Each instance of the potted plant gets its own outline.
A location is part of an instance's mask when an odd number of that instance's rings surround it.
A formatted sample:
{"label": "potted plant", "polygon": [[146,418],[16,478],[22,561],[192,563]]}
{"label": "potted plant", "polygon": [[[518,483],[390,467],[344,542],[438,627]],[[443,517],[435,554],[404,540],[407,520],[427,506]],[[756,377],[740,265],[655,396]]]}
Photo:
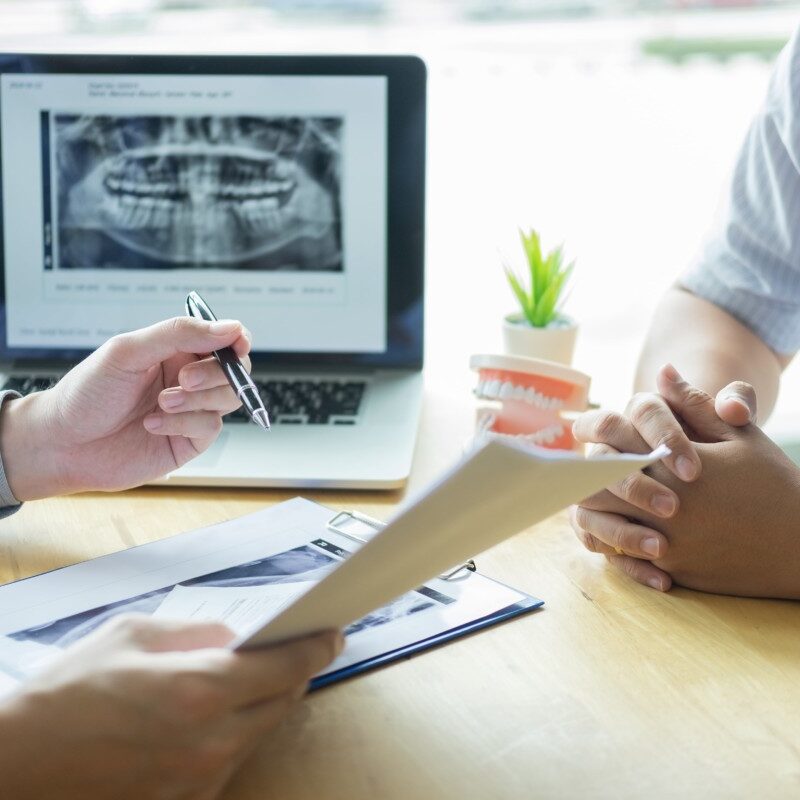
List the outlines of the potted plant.
{"label": "potted plant", "polygon": [[507,315],[504,320],[503,332],[505,353],[542,359],[569,365],[572,360],[577,332],[577,324],[559,311],[566,286],[575,263],[564,264],[563,244],[543,255],[539,233],[532,229],[526,233],[520,228],[520,235],[528,267],[529,277],[528,282],[518,276],[508,264],[503,265],[510,286],[519,303],[521,311]]}

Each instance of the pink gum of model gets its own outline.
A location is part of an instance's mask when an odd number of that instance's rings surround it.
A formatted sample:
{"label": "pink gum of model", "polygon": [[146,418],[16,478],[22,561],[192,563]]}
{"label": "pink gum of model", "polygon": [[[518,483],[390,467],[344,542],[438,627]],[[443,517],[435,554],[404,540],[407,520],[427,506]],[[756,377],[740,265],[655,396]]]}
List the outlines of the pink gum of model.
{"label": "pink gum of model", "polygon": [[478,431],[483,434],[518,438],[529,443],[553,449],[571,450],[577,447],[571,431],[571,421],[561,415],[566,412],[579,412],[587,410],[590,379],[588,375],[558,363],[525,357],[500,355],[475,355],[470,360],[470,367],[478,373],[478,383],[474,391],[477,398],[491,404],[478,411]]}

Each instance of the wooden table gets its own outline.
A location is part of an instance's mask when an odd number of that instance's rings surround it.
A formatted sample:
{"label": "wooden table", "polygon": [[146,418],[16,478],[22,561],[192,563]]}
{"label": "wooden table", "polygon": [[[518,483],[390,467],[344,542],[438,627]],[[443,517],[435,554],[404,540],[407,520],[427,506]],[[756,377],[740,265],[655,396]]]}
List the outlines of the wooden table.
{"label": "wooden table", "polygon": [[[252,758],[229,789],[227,800],[311,798],[414,798],[775,798],[800,796],[800,606],[794,603],[717,597],[681,590],[663,596],[631,582],[579,547],[561,515],[478,557],[483,572],[545,599],[545,609],[411,659],[315,693]],[[292,496],[292,492],[147,488],[112,496],[98,494],[30,503],[0,526],[0,582],[21,577],[242,514]],[[471,427],[471,407],[465,397],[428,393],[410,490],[414,491],[457,456]],[[355,506],[377,516],[387,516],[402,494],[313,492],[308,495],[337,509]]]}

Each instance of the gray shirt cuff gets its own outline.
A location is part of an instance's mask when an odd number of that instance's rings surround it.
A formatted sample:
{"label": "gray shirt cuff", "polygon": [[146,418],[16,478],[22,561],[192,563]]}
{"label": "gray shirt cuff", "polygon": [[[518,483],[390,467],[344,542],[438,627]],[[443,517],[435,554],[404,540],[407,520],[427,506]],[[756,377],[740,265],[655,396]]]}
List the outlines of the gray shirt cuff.
{"label": "gray shirt cuff", "polygon": [[[8,483],[3,462],[2,453],[0,453],[0,518],[7,516],[18,510],[21,505],[20,501],[15,497]],[[0,410],[5,401],[12,398],[17,398],[21,396],[18,392],[8,390],[4,391],[0,391]]]}

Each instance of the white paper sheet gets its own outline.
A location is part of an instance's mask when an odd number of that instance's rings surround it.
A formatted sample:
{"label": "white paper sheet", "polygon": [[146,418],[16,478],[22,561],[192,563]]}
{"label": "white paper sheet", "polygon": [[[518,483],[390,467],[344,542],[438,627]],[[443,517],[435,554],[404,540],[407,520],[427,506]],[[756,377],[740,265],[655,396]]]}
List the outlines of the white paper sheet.
{"label": "white paper sheet", "polygon": [[253,587],[193,587],[176,585],[164,599],[154,613],[153,617],[199,621],[221,621],[239,635],[245,635],[280,611],[285,606],[314,585],[310,580],[294,583],[284,583]]}
{"label": "white paper sheet", "polygon": [[491,440],[470,454],[395,518],[354,555],[251,636],[242,639],[237,646],[246,648],[283,641],[327,629],[338,629],[413,587],[479,553],[668,454],[666,447],[647,456],[611,455],[585,459],[573,453],[548,450],[510,441]]}

